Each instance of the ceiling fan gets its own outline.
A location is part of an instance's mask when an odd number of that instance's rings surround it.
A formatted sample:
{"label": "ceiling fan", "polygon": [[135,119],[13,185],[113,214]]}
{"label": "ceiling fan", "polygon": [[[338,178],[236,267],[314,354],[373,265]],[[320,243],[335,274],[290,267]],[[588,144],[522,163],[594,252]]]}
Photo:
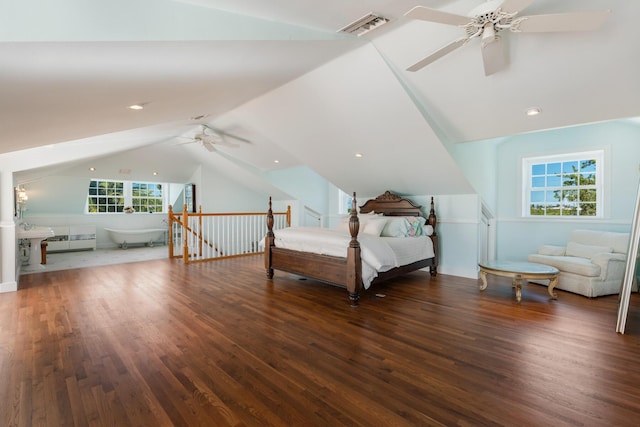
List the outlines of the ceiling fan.
{"label": "ceiling fan", "polygon": [[480,38],[485,75],[489,75],[506,68],[506,57],[501,37],[499,33],[507,29],[513,32],[550,32],[583,31],[596,30],[603,25],[610,11],[590,11],[556,14],[521,16],[517,15],[535,0],[489,0],[469,12],[468,16],[464,16],[420,6],[416,6],[405,14],[408,18],[462,27],[467,35],[448,44],[407,68],[407,71],[417,71],[467,43],[474,38]]}
{"label": "ceiling fan", "polygon": [[199,143],[206,149],[211,152],[216,151],[215,145],[221,145],[233,147],[239,146],[229,141],[231,139],[245,143],[252,143],[248,140],[240,137],[220,130],[214,129],[211,127],[203,124],[201,130],[197,133],[188,141],[181,144]]}

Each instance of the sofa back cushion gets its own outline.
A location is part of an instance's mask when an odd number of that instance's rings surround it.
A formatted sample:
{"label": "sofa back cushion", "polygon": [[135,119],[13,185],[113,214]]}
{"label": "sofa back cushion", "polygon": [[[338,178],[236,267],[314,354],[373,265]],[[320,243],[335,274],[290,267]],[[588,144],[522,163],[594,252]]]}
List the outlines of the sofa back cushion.
{"label": "sofa back cushion", "polygon": [[628,250],[629,233],[625,233],[591,230],[575,230],[569,233],[567,245],[571,242],[578,243],[584,245],[589,245],[609,247],[613,249],[613,252],[622,253],[626,254]]}
{"label": "sofa back cushion", "polygon": [[613,252],[613,248],[604,246],[592,245],[586,245],[570,241],[567,245],[565,255],[570,256],[591,259],[595,255],[601,253],[609,253]]}

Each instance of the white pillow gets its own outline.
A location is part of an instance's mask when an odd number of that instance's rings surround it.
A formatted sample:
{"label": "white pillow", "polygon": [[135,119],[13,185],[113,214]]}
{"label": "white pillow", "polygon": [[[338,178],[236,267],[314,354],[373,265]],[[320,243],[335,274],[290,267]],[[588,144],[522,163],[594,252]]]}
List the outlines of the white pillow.
{"label": "white pillow", "polygon": [[373,218],[367,220],[361,229],[361,233],[376,236],[380,236],[382,231],[387,223],[387,218]]}
{"label": "white pillow", "polygon": [[340,220],[340,222],[336,225],[336,229],[337,231],[349,233],[349,219],[348,217]]}
{"label": "white pillow", "polygon": [[410,226],[408,222],[405,217],[388,217],[386,224],[382,231],[380,235],[384,237],[404,237],[407,235]]}
{"label": "white pillow", "polygon": [[[359,234],[364,233],[379,236],[386,223],[387,219],[386,217],[382,217],[381,214],[364,214],[358,217],[359,223]],[[335,230],[346,233],[350,233],[349,228],[350,217],[344,217],[337,225]]]}
{"label": "white pillow", "polygon": [[423,226],[423,235],[427,236],[431,236],[433,234],[434,230],[432,226],[428,224],[427,224]]}
{"label": "white pillow", "polygon": [[574,242],[568,242],[566,249],[566,255],[571,256],[591,259],[595,255],[601,253],[609,253],[613,252],[613,248],[609,247],[593,245],[586,245]]}

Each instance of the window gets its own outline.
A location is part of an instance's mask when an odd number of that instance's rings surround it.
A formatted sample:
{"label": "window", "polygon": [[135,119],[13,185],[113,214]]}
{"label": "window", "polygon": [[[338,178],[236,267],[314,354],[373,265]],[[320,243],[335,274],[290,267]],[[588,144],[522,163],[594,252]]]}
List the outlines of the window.
{"label": "window", "polygon": [[123,212],[124,204],[124,183],[120,181],[92,180],[89,185],[88,206],[88,213],[110,213]]}
{"label": "window", "polygon": [[523,212],[524,216],[535,217],[539,216],[552,217],[602,217],[602,186],[603,151],[580,153],[523,159],[523,175],[524,189]]}
{"label": "window", "polygon": [[157,183],[144,183],[125,181],[99,180],[91,180],[89,186],[87,205],[87,213],[123,213],[125,207],[130,206],[137,212],[156,213],[164,212],[164,201],[163,184]]}
{"label": "window", "polygon": [[132,185],[132,205],[136,212],[163,212],[163,203],[162,184],[152,183],[134,183]]}
{"label": "window", "polygon": [[345,214],[345,213],[349,214],[351,211],[352,206],[353,202],[353,196],[348,194],[341,190],[339,190],[339,207],[338,212],[341,214]]}

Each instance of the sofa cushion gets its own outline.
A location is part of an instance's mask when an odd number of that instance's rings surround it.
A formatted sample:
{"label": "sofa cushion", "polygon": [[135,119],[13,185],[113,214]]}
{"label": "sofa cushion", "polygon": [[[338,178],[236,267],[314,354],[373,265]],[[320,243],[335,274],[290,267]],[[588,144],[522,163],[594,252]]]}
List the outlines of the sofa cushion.
{"label": "sofa cushion", "polygon": [[613,252],[613,248],[611,247],[595,245],[588,245],[570,241],[567,245],[565,254],[568,256],[578,257],[590,259],[595,255],[601,253],[609,253]]}
{"label": "sofa cushion", "polygon": [[586,258],[571,256],[553,256],[536,254],[528,255],[528,261],[552,266],[557,268],[562,272],[568,272],[588,277],[598,277],[601,272],[601,268]]}
{"label": "sofa cushion", "polygon": [[612,247],[614,252],[627,254],[628,249],[629,233],[625,233],[593,230],[573,230],[568,237],[567,242],[574,242],[586,245],[597,245],[601,246]]}
{"label": "sofa cushion", "polygon": [[565,255],[565,247],[563,246],[547,245],[543,245],[538,248],[538,254],[544,255],[557,256],[561,256]]}

